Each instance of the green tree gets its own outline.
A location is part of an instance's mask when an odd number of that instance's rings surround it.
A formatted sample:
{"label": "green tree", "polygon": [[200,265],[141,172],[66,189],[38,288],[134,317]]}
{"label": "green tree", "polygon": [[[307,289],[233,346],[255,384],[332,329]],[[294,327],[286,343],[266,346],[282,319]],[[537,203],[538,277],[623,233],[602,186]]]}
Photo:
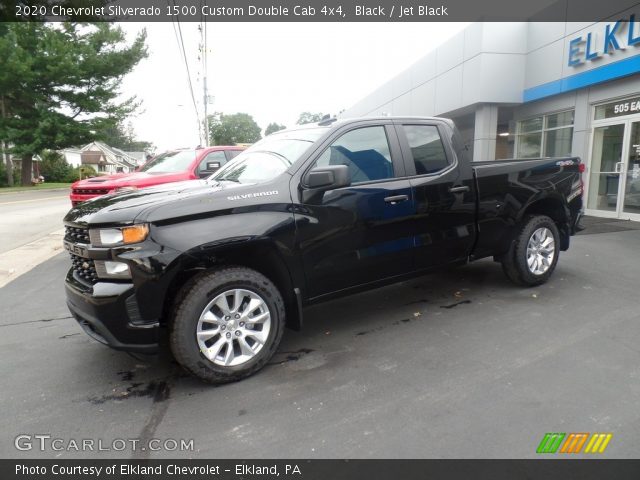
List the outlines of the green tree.
{"label": "green tree", "polygon": [[7,146],[12,154],[22,158],[22,185],[30,185],[33,156],[47,149],[55,150],[90,142],[100,133],[116,125],[139,106],[134,96],[121,102],[117,100],[121,80],[147,54],[145,45],[146,31],[140,32],[131,44],[127,44],[124,33],[119,26],[108,23],[81,23],[69,22],[53,24],[37,22],[0,23],[0,144]]}
{"label": "green tree", "polygon": [[278,131],[286,129],[286,126],[273,122],[266,127],[265,134],[265,136],[267,136]]}
{"label": "green tree", "polygon": [[40,173],[44,177],[46,182],[66,182],[72,174],[73,170],[73,167],[67,163],[64,157],[56,151],[46,150],[40,154],[42,159],[39,167]]}
{"label": "green tree", "polygon": [[253,143],[261,139],[261,129],[255,121],[252,116],[245,113],[239,113],[228,115],[218,112],[213,115],[209,116],[209,131],[210,141],[212,145],[232,145],[242,143]]}
{"label": "green tree", "polygon": [[128,122],[125,127],[124,122],[120,122],[115,125],[104,130],[97,135],[97,138],[112,147],[115,147],[125,151],[150,151],[154,150],[154,145],[150,142],[137,139],[132,123]]}
{"label": "green tree", "polygon": [[324,114],[320,113],[302,112],[299,117],[299,118],[296,123],[300,125],[311,123],[316,123],[322,120]]}

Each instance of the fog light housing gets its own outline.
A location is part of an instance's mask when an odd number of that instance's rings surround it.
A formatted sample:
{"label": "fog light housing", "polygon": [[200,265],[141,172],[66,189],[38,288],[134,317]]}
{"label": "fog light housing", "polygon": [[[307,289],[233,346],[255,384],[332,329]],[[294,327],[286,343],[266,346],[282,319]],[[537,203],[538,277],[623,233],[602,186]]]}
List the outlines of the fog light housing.
{"label": "fog light housing", "polygon": [[127,263],[115,261],[95,261],[94,263],[98,277],[106,279],[131,279],[131,272]]}

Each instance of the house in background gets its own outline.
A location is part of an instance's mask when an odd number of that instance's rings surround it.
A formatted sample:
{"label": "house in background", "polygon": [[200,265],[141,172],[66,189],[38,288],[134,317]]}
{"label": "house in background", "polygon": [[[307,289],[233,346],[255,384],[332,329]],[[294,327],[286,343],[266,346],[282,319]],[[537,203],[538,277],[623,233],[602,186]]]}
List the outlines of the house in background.
{"label": "house in background", "polygon": [[[33,155],[32,160],[32,172],[31,177],[34,179],[38,179],[40,176],[40,165],[43,159],[38,155]],[[14,171],[16,175],[20,175],[22,168],[22,158],[15,156],[10,156]],[[2,160],[0,157],[0,163]]]}
{"label": "house in background", "polygon": [[142,166],[145,162],[146,164],[148,152],[140,151],[142,152],[128,152],[124,151],[122,152],[126,154],[131,158],[135,159],[137,166]]}
{"label": "house in background", "polygon": [[101,174],[108,175],[118,173],[129,173],[133,171],[144,162],[144,152],[136,152],[128,153],[114,147],[111,147],[102,142],[95,141],[80,148],[70,148],[60,151],[67,163],[75,167],[82,165],[87,166],[95,170],[97,174]]}
{"label": "house in background", "polygon": [[65,159],[68,164],[75,168],[79,167],[81,164],[81,159],[82,151],[78,148],[67,148],[59,152]]}

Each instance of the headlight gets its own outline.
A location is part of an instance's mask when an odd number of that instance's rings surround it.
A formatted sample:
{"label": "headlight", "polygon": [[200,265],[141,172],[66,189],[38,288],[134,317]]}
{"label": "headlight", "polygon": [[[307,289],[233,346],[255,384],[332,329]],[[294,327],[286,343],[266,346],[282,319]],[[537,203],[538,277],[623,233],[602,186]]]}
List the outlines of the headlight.
{"label": "headlight", "polygon": [[147,224],[140,224],[126,227],[102,229],[94,229],[90,230],[90,240],[92,245],[97,246],[111,246],[132,244],[144,241],[147,237],[149,232],[149,228]]}

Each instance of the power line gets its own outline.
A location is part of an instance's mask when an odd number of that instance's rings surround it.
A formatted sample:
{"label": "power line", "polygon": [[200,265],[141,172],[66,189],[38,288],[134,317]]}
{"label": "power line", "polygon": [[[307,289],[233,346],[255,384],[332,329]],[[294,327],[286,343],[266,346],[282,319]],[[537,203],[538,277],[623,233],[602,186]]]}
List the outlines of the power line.
{"label": "power line", "polygon": [[[208,84],[207,86],[208,68],[207,56],[208,54],[207,27],[207,23],[203,16],[201,19],[201,33],[203,38],[202,47],[203,80],[203,98],[204,102],[203,106],[204,112],[204,117],[203,126],[205,137],[205,143],[207,147],[209,144],[209,134],[208,111]],[[201,12],[204,4],[201,0]]]}
{"label": "power line", "polygon": [[[189,88],[196,116],[200,141],[202,144],[202,134],[200,126],[200,116],[197,105],[193,88],[189,66],[184,45],[183,37],[178,12],[174,23],[172,15],[172,22],[180,53],[185,64]],[[168,3],[171,2],[175,8],[175,0],[167,0]],[[176,22],[178,28],[176,33]]]}

